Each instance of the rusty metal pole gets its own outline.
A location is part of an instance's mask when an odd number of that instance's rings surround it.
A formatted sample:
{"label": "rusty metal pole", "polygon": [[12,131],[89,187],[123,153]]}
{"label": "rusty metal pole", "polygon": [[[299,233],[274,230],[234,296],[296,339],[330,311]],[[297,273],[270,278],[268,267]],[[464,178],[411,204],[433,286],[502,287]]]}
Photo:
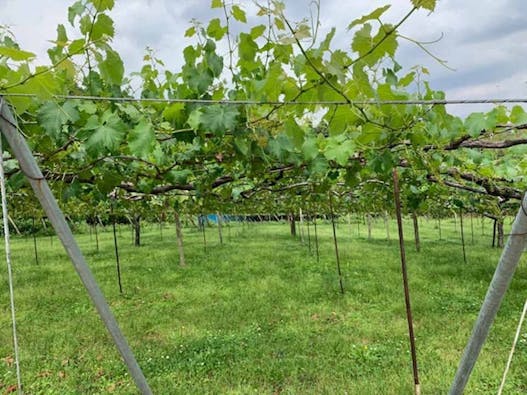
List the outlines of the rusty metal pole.
{"label": "rusty metal pole", "polygon": [[402,218],[401,209],[400,194],[397,169],[395,167],[393,171],[394,195],[398,229],[400,251],[401,263],[405,301],[407,319],[411,353],[413,372],[415,394],[420,395],[420,384],[418,374],[418,368],[416,350],[412,313],[410,299],[406,261],[406,256],[405,251]]}

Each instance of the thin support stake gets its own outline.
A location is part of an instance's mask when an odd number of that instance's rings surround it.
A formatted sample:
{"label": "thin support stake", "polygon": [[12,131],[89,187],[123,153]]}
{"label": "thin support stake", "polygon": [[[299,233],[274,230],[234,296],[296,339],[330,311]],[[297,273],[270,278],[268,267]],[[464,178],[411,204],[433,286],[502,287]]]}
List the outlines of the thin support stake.
{"label": "thin support stake", "polygon": [[415,394],[420,395],[420,385],[418,373],[418,368],[414,333],[413,326],[413,322],[408,281],[405,249],[401,209],[400,194],[397,169],[395,167],[393,173],[394,193],[398,230],[402,272],[406,311],[411,352],[413,372]]}
{"label": "thin support stake", "polygon": [[334,245],[336,258],[337,270],[339,281],[340,290],[341,294],[344,294],[344,290],[342,276],[338,246],[338,243],[336,233],[336,229],[334,215],[332,196],[330,190],[329,195],[329,204],[331,213],[331,219],[333,234]]}
{"label": "thin support stake", "polygon": [[19,395],[23,394],[22,389],[19,355],[19,351],[17,335],[16,318],[16,313],[14,296],[13,277],[12,272],[11,257],[10,238],[8,218],[7,201],[5,182],[3,154],[3,150],[0,137],[0,185],[2,208],[2,213],[4,233],[6,262],[7,264],[8,278],[10,301],[10,305],[12,325],[13,344],[14,348],[16,374],[17,380],[17,391]]}
{"label": "thin support stake", "polygon": [[13,155],[18,159],[21,171],[25,174],[39,201],[71,260],[73,265],[114,342],[129,370],[131,376],[134,380],[137,387],[143,395],[151,395],[152,392],[128,344],[125,339],[111,310],[91,272],[53,195],[24,138],[18,132],[16,122],[10,110],[4,103],[0,96],[0,129],[6,138],[11,148]]}
{"label": "thin support stake", "polygon": [[463,258],[465,264],[467,264],[466,252],[465,243],[464,233],[463,218],[463,212],[461,208],[460,210],[460,230],[462,246]]}
{"label": "thin support stake", "polygon": [[114,207],[114,202],[112,201],[110,206],[111,212],[113,233],[114,245],[116,264],[116,268],[119,290],[120,294],[123,294],[123,290],[121,276],[120,260],[119,255],[117,235],[116,226],[116,220],[113,205]]}
{"label": "thin support stake", "polygon": [[477,319],[474,328],[459,365],[453,382],[450,389],[449,395],[458,395],[462,394],[469,379],[480,352],[488,335],[491,326],[497,313],[517,267],[524,249],[527,245],[527,216],[524,211],[527,206],[527,193],[523,199],[520,207],[513,224],[510,236],[503,250],[497,267],[488,289]]}
{"label": "thin support stake", "polygon": [[32,234],[33,238],[34,252],[35,262],[38,266],[39,263],[38,254],[37,242],[35,229],[35,219],[33,216],[32,221]]}
{"label": "thin support stake", "polygon": [[313,223],[314,227],[315,243],[316,256],[317,260],[317,264],[321,263],[320,262],[319,245],[317,228],[317,224],[316,217],[317,215],[316,212],[314,218]]}
{"label": "thin support stake", "polygon": [[311,243],[310,226],[310,220],[309,214],[306,219],[307,232],[308,242],[308,250],[311,255]]}
{"label": "thin support stake", "polygon": [[521,329],[527,312],[527,300],[526,300],[523,308],[517,328],[513,342],[505,368],[500,386],[498,390],[497,395],[502,395],[503,390],[510,367],[517,343],[519,339],[521,333]]}

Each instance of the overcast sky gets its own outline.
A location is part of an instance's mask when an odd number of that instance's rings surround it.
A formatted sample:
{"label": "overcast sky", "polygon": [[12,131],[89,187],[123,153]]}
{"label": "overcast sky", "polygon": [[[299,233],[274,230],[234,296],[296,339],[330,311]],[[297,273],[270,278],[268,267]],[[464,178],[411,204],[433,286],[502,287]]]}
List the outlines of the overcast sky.
{"label": "overcast sky", "polygon": [[[422,11],[415,14],[403,26],[399,32],[416,40],[425,41],[435,40],[443,34],[442,40],[427,47],[436,55],[447,62],[455,71],[444,68],[410,42],[403,42],[396,57],[399,63],[406,68],[419,64],[428,68],[431,72],[430,80],[434,89],[445,90],[448,99],[477,98],[527,98],[527,0],[439,0],[436,10],[433,14]],[[181,64],[182,50],[189,43],[183,36],[192,17],[205,22],[215,16],[221,16],[218,10],[209,10],[210,0],[117,0],[111,15],[115,22],[116,32],[115,47],[124,59],[127,72],[139,70],[146,45],[152,47],[169,68],[178,70]],[[37,53],[42,64],[48,62],[44,51],[51,45],[46,41],[55,39],[57,23],[67,24],[67,8],[74,0],[0,0],[0,24],[9,25],[23,49]],[[396,22],[410,10],[410,0],[321,0],[321,35],[334,26],[338,29],[333,43],[339,47],[349,48],[351,36],[345,29],[350,21],[384,4],[392,4],[384,19],[387,22]],[[310,0],[285,0],[288,19],[299,20],[310,15]],[[489,106],[450,106],[449,111],[463,116],[472,111],[487,111]],[[238,0],[249,12],[255,9],[252,1]]]}

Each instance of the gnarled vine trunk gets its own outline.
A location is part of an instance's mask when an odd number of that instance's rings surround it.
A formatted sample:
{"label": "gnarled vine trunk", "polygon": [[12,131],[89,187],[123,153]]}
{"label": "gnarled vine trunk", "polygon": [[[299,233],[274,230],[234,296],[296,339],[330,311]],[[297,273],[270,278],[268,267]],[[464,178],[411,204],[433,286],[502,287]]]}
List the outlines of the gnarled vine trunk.
{"label": "gnarled vine trunk", "polygon": [[295,215],[294,213],[290,213],[289,215],[290,229],[291,236],[296,236],[296,224]]}

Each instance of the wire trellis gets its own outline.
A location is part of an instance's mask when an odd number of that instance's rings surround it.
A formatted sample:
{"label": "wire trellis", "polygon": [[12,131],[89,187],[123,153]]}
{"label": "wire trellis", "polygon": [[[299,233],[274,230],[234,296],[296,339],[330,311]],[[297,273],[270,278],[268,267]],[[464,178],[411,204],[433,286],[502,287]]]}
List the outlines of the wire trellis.
{"label": "wire trellis", "polygon": [[[297,105],[344,106],[348,105],[357,106],[375,105],[379,106],[384,105],[454,105],[477,104],[498,104],[527,103],[527,98],[492,98],[470,99],[419,99],[397,100],[380,100],[370,99],[366,100],[310,101],[253,100],[201,99],[177,98],[161,98],[112,97],[85,95],[52,95],[51,98],[62,100],[77,100],[100,101],[123,102],[154,103],[184,103],[210,105],[218,104],[225,105],[257,105],[288,106]],[[37,98],[38,94],[0,92],[0,95],[6,97],[18,97]]]}

